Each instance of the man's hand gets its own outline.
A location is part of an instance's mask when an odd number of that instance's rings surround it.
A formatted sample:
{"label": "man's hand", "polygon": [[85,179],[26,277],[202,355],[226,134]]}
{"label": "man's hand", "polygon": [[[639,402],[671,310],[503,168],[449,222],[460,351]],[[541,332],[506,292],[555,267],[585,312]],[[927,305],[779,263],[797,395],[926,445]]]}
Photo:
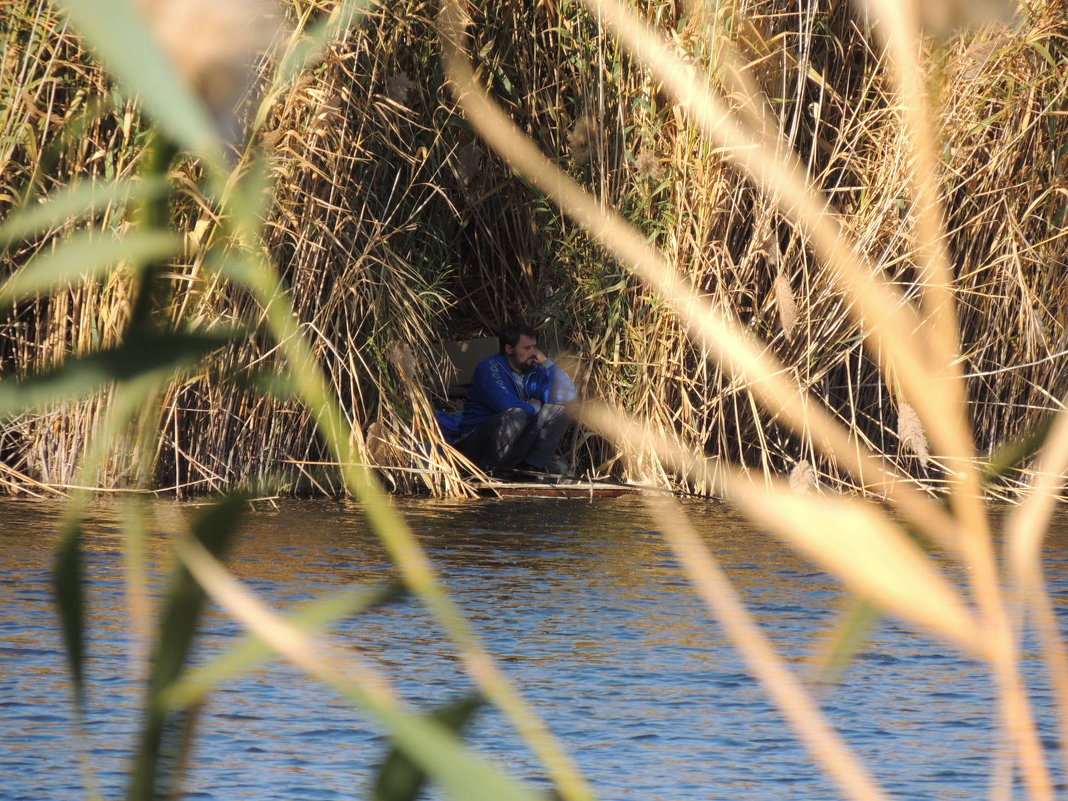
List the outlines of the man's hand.
{"label": "man's hand", "polygon": [[539,349],[535,349],[534,355],[538,365],[544,364],[549,358]]}

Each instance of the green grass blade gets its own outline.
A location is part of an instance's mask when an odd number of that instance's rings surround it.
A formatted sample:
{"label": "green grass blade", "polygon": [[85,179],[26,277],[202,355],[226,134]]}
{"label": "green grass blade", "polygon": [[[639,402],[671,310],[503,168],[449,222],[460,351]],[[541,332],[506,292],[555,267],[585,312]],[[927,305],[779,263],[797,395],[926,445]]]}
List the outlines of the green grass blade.
{"label": "green grass blade", "polygon": [[420,770],[434,779],[451,797],[468,801],[544,801],[540,796],[499,769],[477,757],[466,748],[461,741],[444,726],[436,722],[392,708],[378,711],[379,719],[384,722],[396,747],[404,751]]}
{"label": "green grass blade", "polygon": [[177,334],[143,337],[116,347],[69,359],[57,368],[19,381],[9,380],[0,383],[0,418],[31,409],[44,408],[63,401],[83,396],[99,390],[116,381],[123,381],[153,375],[165,375],[193,364],[212,351],[231,342],[234,336],[217,334]]}
{"label": "green grass blade", "polygon": [[[393,746],[379,767],[372,795],[373,801],[416,801],[428,781],[427,773],[421,768],[401,749]],[[456,735],[473,719],[475,713],[484,702],[480,696],[472,695],[460,699],[431,713],[429,718]]]}
{"label": "green grass blade", "polygon": [[[205,666],[190,671],[164,692],[164,702],[170,709],[180,709],[201,701],[206,695],[225,682],[266,662],[278,658],[273,650],[258,637],[249,636],[243,638],[229,650]],[[297,630],[307,634],[323,631],[333,624],[347,617],[399,598],[405,591],[402,585],[352,589],[329,595],[315,601],[288,617],[288,622]]]}
{"label": "green grass blade", "polygon": [[140,263],[167,258],[178,251],[181,241],[177,235],[161,231],[134,231],[121,238],[85,232],[73,236],[56,250],[42,255],[34,259],[12,277],[0,290],[0,309],[22,298],[48,292],[64,285],[88,278],[96,278],[107,274],[121,261]]}
{"label": "green grass blade", "polygon": [[145,109],[163,131],[181,146],[216,163],[222,163],[222,143],[207,110],[179,75],[159,45],[146,22],[128,0],[65,0],[61,4],[68,12],[71,20],[107,68],[125,86],[139,97]]}
{"label": "green grass blade", "polygon": [[[162,694],[181,674],[189,658],[205,604],[207,595],[184,565],[178,563],[160,617],[159,633],[149,679],[147,713],[127,797],[132,801],[145,801],[172,796],[178,787],[180,758],[193,717],[188,711],[170,712],[161,702]],[[240,520],[248,505],[249,495],[242,492],[226,495],[201,511],[191,524],[191,534],[210,553],[218,559],[236,537]]]}
{"label": "green grass blade", "polygon": [[1054,415],[1047,415],[1038,419],[1025,430],[1022,435],[999,445],[991,455],[988,462],[981,469],[980,477],[985,485],[995,485],[999,483],[1041,449],[1047,439],[1054,419]]}
{"label": "green grass blade", "polygon": [[310,675],[318,679],[355,705],[365,710],[382,725],[397,747],[407,753],[414,763],[452,796],[470,801],[537,801],[538,794],[472,752],[443,725],[408,711],[389,687],[388,683],[369,668],[352,671],[346,669],[344,654],[329,659],[311,640],[271,610],[196,542],[186,537],[176,543],[177,555],[218,603],[236,619],[270,643],[272,647]]}
{"label": "green grass blade", "polygon": [[84,587],[84,567],[82,549],[82,528],[80,516],[66,521],[54,563],[53,584],[58,613],[72,681],[76,706],[79,714],[84,714],[86,697],[84,668],[85,662],[85,615],[86,605]]}
{"label": "green grass blade", "polygon": [[72,221],[101,211],[112,205],[123,206],[132,201],[156,197],[168,191],[168,182],[162,177],[148,177],[144,179],[109,183],[90,181],[79,182],[45,197],[41,203],[33,203],[13,212],[0,228],[0,250],[5,249],[13,243],[45,232]]}
{"label": "green grass blade", "polygon": [[882,619],[883,615],[879,607],[866,598],[854,597],[848,601],[848,606],[841,615],[829,637],[815,660],[813,680],[821,684],[832,684],[837,682],[850,662],[871,639],[874,629]]}

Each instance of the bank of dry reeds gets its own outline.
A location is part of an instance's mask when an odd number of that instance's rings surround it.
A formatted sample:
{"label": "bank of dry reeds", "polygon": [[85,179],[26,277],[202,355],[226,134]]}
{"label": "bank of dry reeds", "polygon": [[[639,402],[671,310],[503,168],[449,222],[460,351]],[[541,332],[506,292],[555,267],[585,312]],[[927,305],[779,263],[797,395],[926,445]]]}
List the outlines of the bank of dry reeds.
{"label": "bank of dry reeds", "polygon": [[[676,316],[494,156],[458,114],[440,64],[431,7],[414,1],[380,5],[264,109],[247,97],[246,117],[260,116],[245,153],[268,152],[274,184],[266,246],[288,282],[297,316],[369,452],[401,490],[457,491],[458,458],[441,444],[431,413],[442,381],[434,343],[488,333],[506,318],[524,316],[569,356],[582,391],[679,435],[691,448],[759,472],[785,474],[805,459],[825,483],[847,480],[834,463],[754,403],[746,385],[714,369]],[[914,430],[905,436],[902,402],[848,311],[851,300],[832,285],[799,230],[749,184],[582,7],[505,1],[474,13],[473,47],[480,78],[534,140],[602,201],[620,210],[714,303],[758,337],[857,438],[929,483],[943,477],[937,449],[924,459]],[[1062,232],[1065,211],[1063,17],[1055,5],[1036,5],[1019,19],[935,43],[945,204],[972,413],[981,450],[990,452],[1023,432],[1065,396],[1068,293]],[[710,65],[741,116],[758,120],[755,97],[837,211],[863,254],[911,298],[917,290],[912,172],[885,67],[866,21],[850,4],[796,5],[770,0],[684,11],[678,4],[649,3],[644,13],[701,64]],[[41,0],[12,0],[7,5],[0,86],[0,202],[6,208],[82,176],[127,175],[143,156],[147,135],[135,102],[117,96],[51,7]],[[196,492],[279,474],[294,488],[333,492],[341,488],[303,407],[230,379],[275,362],[273,349],[254,338],[235,344],[203,371],[172,386],[160,408],[162,438],[113,456],[100,480],[121,487],[144,449],[153,453],[158,486]],[[128,313],[132,288],[120,273],[5,311],[0,356],[5,374],[27,373],[113,341]],[[104,399],[96,398],[5,422],[0,433],[1,481],[7,489],[70,486],[82,446],[93,435]],[[211,205],[198,195],[195,163],[184,163],[175,178],[189,189],[171,207],[187,246],[172,266],[171,318],[203,323],[256,319],[256,302],[203,270],[205,247],[217,234]],[[618,478],[690,486],[652,455],[618,461],[619,449],[580,429],[569,442],[575,468],[608,471]],[[118,206],[7,251],[0,271],[10,275],[33,254],[76,232],[121,228],[127,214]],[[294,24],[325,9],[295,1],[288,8]]]}

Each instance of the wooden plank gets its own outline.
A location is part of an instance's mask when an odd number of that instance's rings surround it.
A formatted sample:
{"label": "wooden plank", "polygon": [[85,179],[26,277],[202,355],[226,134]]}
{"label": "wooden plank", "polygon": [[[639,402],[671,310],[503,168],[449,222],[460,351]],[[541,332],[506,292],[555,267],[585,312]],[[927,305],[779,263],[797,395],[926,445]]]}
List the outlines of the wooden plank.
{"label": "wooden plank", "polygon": [[474,485],[479,494],[485,496],[507,498],[517,497],[536,498],[592,499],[609,498],[640,494],[643,490],[639,487],[599,483],[583,483],[551,484],[508,482],[487,482]]}

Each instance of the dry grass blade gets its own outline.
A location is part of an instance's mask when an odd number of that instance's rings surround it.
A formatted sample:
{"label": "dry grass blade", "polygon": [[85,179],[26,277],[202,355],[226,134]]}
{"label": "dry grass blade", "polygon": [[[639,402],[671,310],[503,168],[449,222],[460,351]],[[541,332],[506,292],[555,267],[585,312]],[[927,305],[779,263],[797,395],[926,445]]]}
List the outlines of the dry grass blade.
{"label": "dry grass blade", "polygon": [[924,531],[948,547],[955,548],[958,532],[942,509],[893,474],[879,459],[851,439],[815,400],[802,400],[803,392],[786,378],[790,372],[697,294],[692,285],[678,277],[672,267],[648,245],[641,234],[582,190],[577,184],[541,154],[537,148],[495,104],[478,84],[462,50],[464,16],[458,3],[445,3],[441,16],[446,62],[460,102],[468,118],[489,142],[540,189],[561,206],[565,212],[584,225],[603,246],[656,290],[689,326],[706,354],[714,355],[721,366],[744,381],[746,388],[780,419],[819,448],[841,460],[866,487],[886,493]]}
{"label": "dry grass blade", "polygon": [[[860,257],[851,245],[840,220],[829,209],[827,201],[814,192],[803,164],[763,136],[739,123],[708,89],[709,81],[694,75],[692,69],[639,16],[616,0],[587,0],[588,4],[626,47],[645,63],[685,109],[694,115],[705,135],[717,142],[763,189],[774,197],[784,213],[795,219],[810,238],[814,249],[856,301],[856,309],[869,331],[873,347],[886,353],[908,396],[926,420],[953,420],[939,432],[939,445],[947,453],[967,458],[973,455],[970,438],[960,425],[960,407],[951,402],[955,393],[927,392],[934,377],[928,367],[926,349],[921,338],[921,321],[911,306]],[[779,130],[775,124],[769,124],[767,130]]]}
{"label": "dry grass blade", "polygon": [[766,526],[790,545],[840,579],[857,594],[868,597],[880,606],[922,629],[939,635],[966,653],[988,660],[991,655],[980,630],[960,595],[940,574],[929,557],[876,507],[854,499],[830,496],[816,497],[794,493],[784,486],[762,487],[735,475],[728,485],[729,498],[741,508],[748,518]]}
{"label": "dry grass blade", "polygon": [[749,613],[728,579],[679,509],[677,503],[668,499],[648,499],[647,504],[659,522],[660,527],[699,595],[746,660],[750,668],[816,759],[847,797],[859,801],[876,801],[887,798],[831,726],[827,723],[815,702],[785,664]]}
{"label": "dry grass blade", "polygon": [[[939,635],[964,652],[985,659],[993,658],[984,638],[958,591],[943,578],[928,556],[877,508],[855,499],[797,493],[782,484],[761,485],[736,470],[720,467],[717,473],[720,490],[750,518],[762,525],[850,587],[855,593],[869,599],[917,627]],[[674,462],[677,468],[703,476],[704,471],[671,436],[654,435],[622,412],[594,406],[586,411],[585,420],[598,430],[637,451],[651,447]]]}
{"label": "dry grass blade", "polygon": [[[914,3],[890,2],[886,0],[866,0],[865,4],[881,22],[876,31],[881,34],[891,56],[888,65],[895,78],[905,123],[909,133],[908,140],[916,166],[917,185],[916,189],[917,231],[923,291],[922,300],[925,319],[931,322],[931,353],[938,372],[959,379],[959,338],[949,256],[946,247],[942,207],[939,201],[938,181],[941,168],[935,152],[939,136],[932,124],[927,88],[918,59],[921,43],[920,30],[911,26]],[[947,387],[957,405],[963,404],[964,396],[959,382],[950,382]],[[950,3],[938,1],[922,3],[929,7],[946,6]]]}
{"label": "dry grass blade", "polygon": [[[1016,603],[1021,607],[1018,624],[1022,628],[1023,606],[1030,608],[1043,644],[1042,651],[1057,700],[1062,742],[1068,741],[1068,658],[1056,613],[1045,582],[1041,562],[1042,542],[1059,495],[1063,491],[1068,473],[1068,412],[1061,411],[1050,432],[1032,483],[1031,492],[1010,515],[1007,524],[1007,556],[1015,585]],[[1062,757],[1068,770],[1068,749],[1062,749]]]}
{"label": "dry grass blade", "polygon": [[[949,258],[945,242],[944,215],[940,201],[938,183],[941,167],[936,149],[939,138],[932,122],[925,77],[919,61],[921,37],[913,22],[921,3],[897,3],[886,0],[869,0],[868,5],[877,11],[903,107],[910,149],[916,165],[917,242],[923,279],[923,306],[926,317],[932,321],[931,356],[936,373],[952,380],[941,382],[932,394],[946,393],[947,414],[928,421],[949,428],[956,446],[946,451],[954,491],[951,500],[956,515],[969,535],[964,542],[966,557],[972,568],[971,583],[996,654],[992,663],[999,685],[1004,723],[1017,752],[1025,781],[1035,799],[1052,798],[1052,787],[1019,672],[1015,638],[1004,606],[986,514],[982,504],[978,466],[972,458],[975,449],[965,422],[966,393],[961,365],[959,337]],[[911,410],[901,403],[899,429],[902,439],[925,463],[928,451],[921,426],[909,419]],[[947,9],[951,3],[935,2],[929,7]]]}

